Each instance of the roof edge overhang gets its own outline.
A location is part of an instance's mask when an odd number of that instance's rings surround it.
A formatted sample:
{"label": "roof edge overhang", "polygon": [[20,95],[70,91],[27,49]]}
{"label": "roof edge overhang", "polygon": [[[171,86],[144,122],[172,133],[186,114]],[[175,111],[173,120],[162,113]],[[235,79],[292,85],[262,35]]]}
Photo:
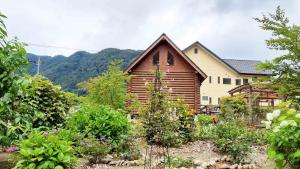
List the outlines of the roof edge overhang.
{"label": "roof edge overhang", "polygon": [[160,37],[153,42],[146,50],[142,53],[126,68],[124,72],[130,72],[131,69],[143,58],[158,44],[163,41],[165,41],[174,48],[176,52],[184,58],[204,79],[203,80],[207,78],[207,76],[192,60],[187,56],[186,55],[183,51],[179,49],[171,39],[164,33],[160,36]]}

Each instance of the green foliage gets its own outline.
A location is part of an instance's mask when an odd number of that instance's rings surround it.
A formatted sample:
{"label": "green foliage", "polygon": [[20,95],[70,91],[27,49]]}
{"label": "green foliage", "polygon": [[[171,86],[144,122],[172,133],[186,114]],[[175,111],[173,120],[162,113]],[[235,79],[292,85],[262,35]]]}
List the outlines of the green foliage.
{"label": "green foliage", "polygon": [[56,169],[71,168],[76,162],[76,158],[73,153],[72,143],[67,141],[63,140],[54,134],[38,133],[32,133],[29,138],[21,141],[19,145],[20,147],[20,152],[18,152],[17,157],[18,161],[13,169],[34,169],[43,168]]}
{"label": "green foliage", "polygon": [[237,96],[231,97],[222,97],[221,100],[220,108],[222,113],[221,116],[222,117],[225,119],[231,119],[236,118],[243,117],[246,112],[246,104],[245,100],[242,96],[238,95]]}
{"label": "green foliage", "polygon": [[177,146],[184,142],[190,141],[193,139],[195,127],[194,120],[192,112],[182,99],[178,99],[174,100],[164,92],[158,92],[154,89],[154,85],[149,85],[149,95],[151,96],[148,101],[148,103],[143,112],[143,120],[146,138],[148,143],[152,144],[156,144],[168,147],[171,146]]}
{"label": "green foliage", "polygon": [[27,86],[30,81],[27,76],[25,72],[25,66],[29,63],[25,57],[26,52],[24,48],[24,44],[20,43],[16,38],[12,40],[7,40],[7,33],[3,18],[7,18],[0,12],[0,73],[1,71],[0,78],[0,141],[1,145],[5,146],[9,146],[13,140],[18,139],[24,136],[17,134],[27,131],[27,128],[23,125],[19,125],[22,123],[26,123],[26,126],[30,126],[30,122],[26,122],[26,117],[20,115],[16,110],[19,106],[17,99],[18,95],[23,95],[23,89]]}
{"label": "green foliage", "polygon": [[244,158],[250,151],[250,144],[251,139],[247,129],[245,126],[236,121],[222,121],[216,125],[214,132],[215,135],[213,139],[214,144],[218,146],[222,152],[227,153],[232,156],[234,162],[240,163]]}
{"label": "green foliage", "polygon": [[[128,49],[124,50],[112,48],[108,48],[95,53],[90,53],[83,51],[79,51],[69,56],[61,56],[61,55],[50,57],[52,56],[38,56],[30,53],[26,55],[29,61],[36,63],[39,57],[42,63],[40,70],[41,74],[42,74],[53,82],[54,84],[62,86],[62,90],[73,92],[73,93],[84,94],[84,92],[80,91],[77,86],[78,83],[100,75],[107,70],[109,63],[116,59],[124,61],[120,65],[122,69],[123,69],[129,65],[142,51],[136,50],[130,50]],[[37,67],[36,64],[32,64],[28,69],[28,71],[32,76],[36,74]]]}
{"label": "green foliage", "polygon": [[63,123],[71,107],[76,104],[76,94],[67,93],[61,90],[59,86],[54,86],[51,81],[42,76],[39,75],[32,78],[32,82],[27,89],[26,95],[20,98],[22,104],[21,108],[24,108],[20,112],[31,114],[29,113],[33,113],[32,116],[33,117],[32,122],[34,128],[43,127],[53,127]]}
{"label": "green foliage", "polygon": [[120,65],[121,61],[113,61],[109,66],[107,71],[101,75],[101,76],[90,79],[87,81],[80,83],[81,88],[86,91],[87,91],[88,95],[87,96],[88,101],[96,105],[108,105],[115,109],[124,109],[126,96],[127,88],[126,82],[129,80],[129,76],[121,70]]}
{"label": "green foliage", "polygon": [[285,11],[278,6],[275,14],[263,15],[262,18],[255,18],[255,20],[261,24],[260,28],[271,32],[273,37],[266,41],[267,47],[274,50],[282,51],[283,55],[275,58],[271,61],[267,61],[259,65],[258,68],[262,70],[271,70],[274,75],[262,80],[263,84],[272,87],[284,96],[288,97],[292,99],[296,99],[296,96],[300,96],[300,73],[299,69],[300,61],[300,47],[299,43],[300,31],[300,26],[293,24],[289,24],[289,20],[285,15]]}
{"label": "green foliage", "polygon": [[180,157],[176,157],[170,156],[168,157],[166,162],[168,167],[171,168],[182,168],[180,167],[190,168],[195,167],[193,160],[194,159],[188,158],[189,159],[184,159]]}
{"label": "green foliage", "polygon": [[200,126],[206,126],[212,123],[213,122],[213,118],[209,115],[203,114],[199,114],[197,117],[198,122]]}
{"label": "green foliage", "polygon": [[79,145],[76,148],[75,146],[75,151],[82,156],[86,158],[88,158],[91,163],[99,163],[100,159],[102,159],[105,155],[109,153],[111,148],[108,143],[103,143],[101,144],[99,140],[92,138],[84,138],[84,139],[80,141]]}
{"label": "green foliage", "polygon": [[84,107],[79,111],[74,113],[70,117],[66,122],[66,128],[74,131],[82,133],[86,135],[92,135],[99,139],[106,138],[104,139],[109,139],[116,143],[120,142],[124,135],[128,135],[131,127],[125,114],[118,111],[114,110],[107,106],[92,106],[88,108]]}
{"label": "green foliage", "polygon": [[294,105],[290,102],[286,102],[281,104],[279,109],[267,114],[267,121],[263,121],[268,129],[270,129],[268,153],[269,158],[275,160],[277,167],[280,168],[288,167],[291,168],[300,168],[300,112],[298,108],[299,105]]}

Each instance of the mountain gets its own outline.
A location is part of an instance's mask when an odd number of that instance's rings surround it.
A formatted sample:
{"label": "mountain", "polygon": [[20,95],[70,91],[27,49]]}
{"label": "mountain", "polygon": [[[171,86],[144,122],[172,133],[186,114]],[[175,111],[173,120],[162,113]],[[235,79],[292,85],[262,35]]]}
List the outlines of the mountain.
{"label": "mountain", "polygon": [[28,72],[32,75],[36,75],[37,67],[38,57],[40,57],[41,64],[40,69],[40,73],[50,79],[54,84],[59,85],[65,90],[76,93],[81,93],[78,89],[76,85],[80,82],[87,80],[92,77],[98,76],[107,69],[107,67],[112,60],[117,59],[122,60],[121,67],[124,68],[128,66],[142,51],[140,50],[132,50],[128,49],[124,50],[113,48],[108,48],[96,53],[89,53],[84,51],[80,51],[76,52],[68,57],[60,55],[52,57],[50,56],[42,56],[29,53],[27,55],[28,60],[31,62],[31,66],[28,68]]}

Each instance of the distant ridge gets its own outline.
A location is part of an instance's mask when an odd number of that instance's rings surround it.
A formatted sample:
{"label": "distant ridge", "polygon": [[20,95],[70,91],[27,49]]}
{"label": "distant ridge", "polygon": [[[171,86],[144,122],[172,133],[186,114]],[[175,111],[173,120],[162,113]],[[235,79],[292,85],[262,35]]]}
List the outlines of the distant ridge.
{"label": "distant ridge", "polygon": [[68,57],[59,55],[53,57],[49,56],[39,55],[28,53],[26,56],[31,63],[31,67],[27,71],[32,75],[36,75],[38,56],[41,58],[41,62],[40,73],[50,79],[53,83],[61,86],[64,90],[76,93],[81,94],[82,92],[78,90],[77,85],[78,83],[99,75],[106,70],[109,63],[114,59],[118,59],[123,60],[121,67],[124,68],[128,66],[143,50],[120,49],[112,48],[108,48],[102,50],[97,53],[91,53],[84,51],[78,51]]}

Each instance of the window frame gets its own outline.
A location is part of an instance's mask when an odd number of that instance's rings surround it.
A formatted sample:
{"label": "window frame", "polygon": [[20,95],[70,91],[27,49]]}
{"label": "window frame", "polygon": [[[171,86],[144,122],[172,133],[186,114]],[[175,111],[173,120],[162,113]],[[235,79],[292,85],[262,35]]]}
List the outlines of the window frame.
{"label": "window frame", "polygon": [[[230,85],[232,84],[232,82],[231,78],[223,78],[223,84]],[[225,80],[229,80],[229,83],[225,83]]]}
{"label": "window frame", "polygon": [[[167,64],[173,66],[174,64],[174,55],[173,57],[172,53],[168,52],[167,57]],[[169,58],[171,58],[172,62],[173,63],[169,63]]]}
{"label": "window frame", "polygon": [[158,65],[160,63],[160,59],[159,52],[158,50],[152,57],[152,64],[154,65]]}
{"label": "window frame", "polygon": [[[235,82],[236,85],[242,85],[242,80],[240,79],[236,79]],[[239,84],[237,83],[239,80]]]}

